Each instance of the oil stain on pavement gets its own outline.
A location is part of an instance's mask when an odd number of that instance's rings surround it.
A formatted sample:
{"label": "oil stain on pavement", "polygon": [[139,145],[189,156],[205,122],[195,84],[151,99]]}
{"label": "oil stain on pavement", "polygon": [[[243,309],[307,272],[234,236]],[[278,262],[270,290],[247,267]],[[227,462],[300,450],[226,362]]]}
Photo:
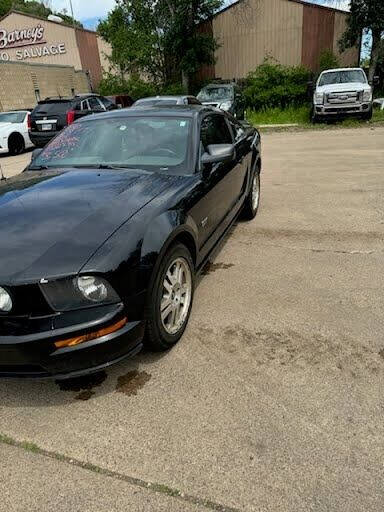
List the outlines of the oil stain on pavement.
{"label": "oil stain on pavement", "polygon": [[103,371],[87,376],[64,380],[60,381],[56,381],[59,387],[63,391],[69,391],[78,393],[75,397],[76,401],[77,400],[85,401],[90,399],[95,393],[92,389],[99,386],[106,380],[107,376],[106,372]]}
{"label": "oil stain on pavement", "polygon": [[143,388],[146,383],[151,379],[151,375],[144,371],[140,372],[136,370],[129,372],[126,374],[119,377],[117,382],[116,391],[121,392],[129,396],[137,395],[138,391]]}

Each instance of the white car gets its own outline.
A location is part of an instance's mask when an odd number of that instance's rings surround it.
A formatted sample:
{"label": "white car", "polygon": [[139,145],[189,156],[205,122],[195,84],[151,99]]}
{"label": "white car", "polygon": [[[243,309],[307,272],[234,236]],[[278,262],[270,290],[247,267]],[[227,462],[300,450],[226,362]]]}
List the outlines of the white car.
{"label": "white car", "polygon": [[339,116],[353,115],[367,120],[372,118],[372,101],[373,99],[372,88],[368,82],[367,77],[363,69],[359,68],[340,68],[338,69],[330,69],[322,72],[316,84],[313,100],[312,121],[315,122],[321,119]]}
{"label": "white car", "polygon": [[9,112],[0,112],[0,154],[5,153],[9,153],[13,155],[21,154],[24,150],[33,146],[29,136],[30,118],[30,111],[11,111]]}

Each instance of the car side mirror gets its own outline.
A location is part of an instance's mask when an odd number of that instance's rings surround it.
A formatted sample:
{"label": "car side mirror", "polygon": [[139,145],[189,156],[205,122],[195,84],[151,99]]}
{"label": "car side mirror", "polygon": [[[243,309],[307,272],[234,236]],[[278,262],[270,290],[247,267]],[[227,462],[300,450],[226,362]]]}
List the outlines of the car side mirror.
{"label": "car side mirror", "polygon": [[373,80],[373,84],[375,87],[379,85],[380,83],[380,77],[378,76],[374,76]]}
{"label": "car side mirror", "polygon": [[31,157],[31,161],[35,160],[41,153],[44,150],[41,148],[36,148],[32,153]]}
{"label": "car side mirror", "polygon": [[201,158],[201,162],[203,166],[210,165],[217,163],[225,162],[233,160],[235,153],[235,148],[233,144],[216,144],[214,145],[210,145],[207,147],[207,151],[203,154]]}

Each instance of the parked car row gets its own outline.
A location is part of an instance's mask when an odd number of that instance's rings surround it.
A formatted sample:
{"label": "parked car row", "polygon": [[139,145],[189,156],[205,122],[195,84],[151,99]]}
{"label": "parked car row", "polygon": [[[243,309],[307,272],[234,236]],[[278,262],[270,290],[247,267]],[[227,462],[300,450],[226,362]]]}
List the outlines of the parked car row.
{"label": "parked car row", "polygon": [[31,112],[27,111],[7,112],[0,114],[0,153],[19,154],[34,145],[38,148],[42,148],[64,128],[70,125],[75,121],[91,114],[99,114],[103,112],[130,107],[152,107],[158,105],[207,105],[221,109],[230,113],[239,119],[244,119],[244,103],[240,91],[235,84],[212,84],[202,89],[197,98],[190,95],[168,96],[159,96],[139,99],[134,103],[130,95],[102,96],[95,94],[80,94],[71,98],[55,97],[50,97],[38,102],[36,106]]}

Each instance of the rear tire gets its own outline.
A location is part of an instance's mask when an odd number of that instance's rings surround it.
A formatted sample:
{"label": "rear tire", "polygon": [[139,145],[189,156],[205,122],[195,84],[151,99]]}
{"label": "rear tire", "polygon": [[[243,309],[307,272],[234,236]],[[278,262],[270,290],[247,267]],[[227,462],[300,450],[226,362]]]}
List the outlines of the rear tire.
{"label": "rear tire", "polygon": [[363,114],[362,117],[363,120],[368,121],[372,120],[373,114],[373,109],[372,109],[366,113]]}
{"label": "rear tire", "polygon": [[157,271],[149,290],[145,311],[146,329],[145,344],[154,351],[166,351],[176,344],[182,336],[188,323],[193,301],[195,278],[195,271],[193,262],[189,251],[183,244],[175,244],[167,251]]}
{"label": "rear tire", "polygon": [[8,141],[8,147],[10,155],[18,155],[24,152],[25,148],[25,143],[23,138],[20,134],[16,133],[11,135]]}
{"label": "rear tire", "polygon": [[260,203],[261,186],[260,181],[260,169],[258,165],[255,165],[254,170],[252,174],[252,180],[249,193],[244,203],[243,214],[243,218],[247,220],[251,220],[255,218],[258,212]]}

